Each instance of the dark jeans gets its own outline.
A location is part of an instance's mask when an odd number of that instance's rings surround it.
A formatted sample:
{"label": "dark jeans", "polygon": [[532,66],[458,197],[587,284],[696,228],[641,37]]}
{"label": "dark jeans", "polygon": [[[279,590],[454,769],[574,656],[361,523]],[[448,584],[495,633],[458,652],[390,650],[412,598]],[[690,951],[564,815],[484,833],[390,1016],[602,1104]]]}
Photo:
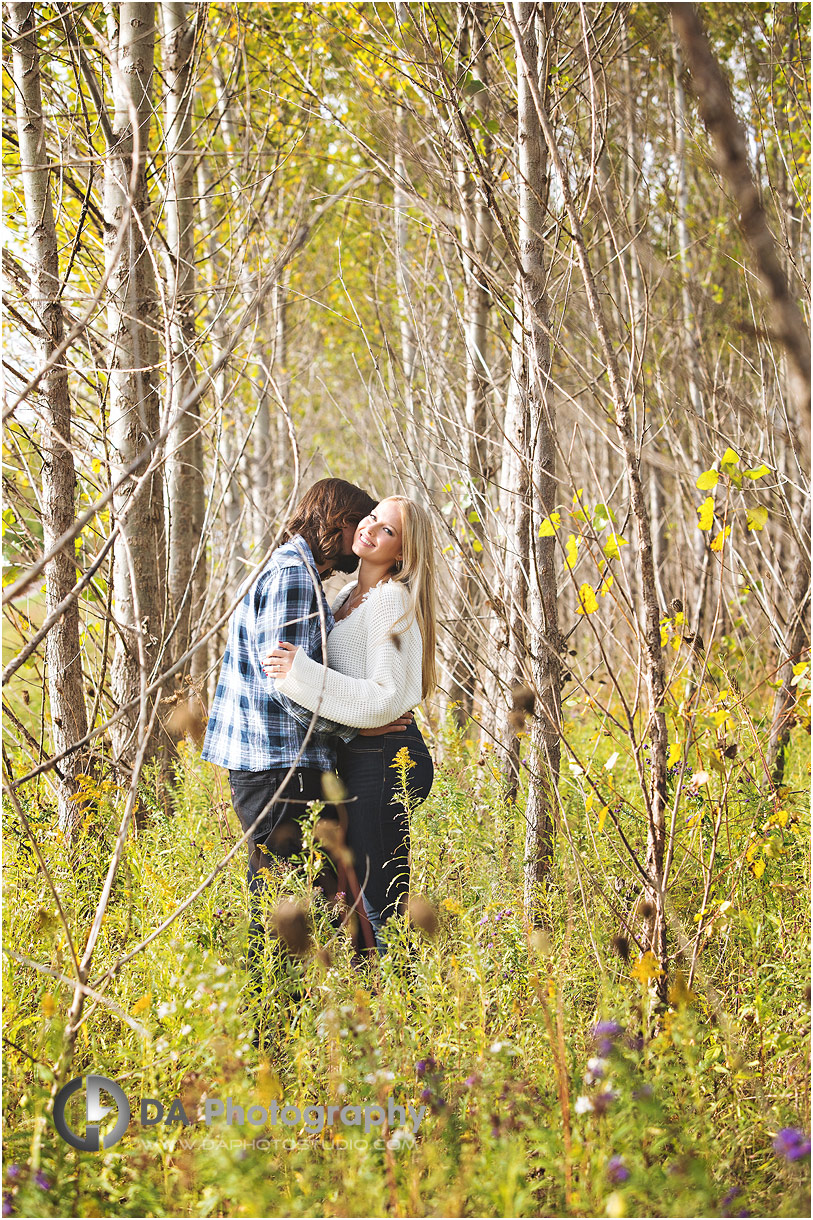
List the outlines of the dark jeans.
{"label": "dark jeans", "polygon": [[[309,802],[323,799],[322,772],[313,768],[301,768],[293,773],[280,800],[267,807],[287,772],[288,767],[257,772],[230,771],[230,786],[233,805],[245,832],[262,811],[266,810],[249,839],[248,880],[250,910],[247,961],[251,999],[257,1007],[255,1015],[258,1029],[262,1023],[259,1007],[263,989],[262,964],[266,949],[265,925],[262,918],[261,897],[265,880],[260,870],[269,867],[274,858],[285,860],[302,850],[302,834],[298,819],[302,818]],[[290,972],[293,963],[273,938],[268,945],[277,974]],[[316,881],[327,897],[336,892],[336,875],[326,868]],[[336,816],[330,808],[325,808],[321,817]],[[297,989],[294,981],[291,991],[295,997]]]}
{"label": "dark jeans", "polygon": [[364,907],[374,931],[379,952],[385,948],[380,932],[386,920],[403,908],[409,893],[409,829],[407,813],[401,799],[401,782],[394,761],[398,751],[406,747],[413,765],[407,769],[407,788],[412,808],[425,800],[431,789],[434,773],[433,763],[420,732],[414,722],[405,731],[376,737],[358,736],[348,743],[340,743],[338,750],[338,771],[347,791],[348,844],[353,854],[355,873],[363,891]]}

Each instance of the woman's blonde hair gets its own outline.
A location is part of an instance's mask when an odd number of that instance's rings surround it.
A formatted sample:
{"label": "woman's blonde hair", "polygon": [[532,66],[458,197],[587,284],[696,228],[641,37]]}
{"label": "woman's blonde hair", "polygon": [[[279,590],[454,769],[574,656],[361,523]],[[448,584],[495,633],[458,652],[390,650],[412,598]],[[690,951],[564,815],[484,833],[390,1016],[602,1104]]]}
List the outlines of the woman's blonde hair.
{"label": "woman's blonde hair", "polygon": [[391,577],[394,582],[405,585],[410,595],[411,608],[420,630],[422,641],[422,697],[427,698],[434,690],[437,678],[435,656],[436,646],[435,543],[431,519],[427,511],[414,500],[401,496],[390,496],[385,499],[400,506],[402,525],[402,561]]}

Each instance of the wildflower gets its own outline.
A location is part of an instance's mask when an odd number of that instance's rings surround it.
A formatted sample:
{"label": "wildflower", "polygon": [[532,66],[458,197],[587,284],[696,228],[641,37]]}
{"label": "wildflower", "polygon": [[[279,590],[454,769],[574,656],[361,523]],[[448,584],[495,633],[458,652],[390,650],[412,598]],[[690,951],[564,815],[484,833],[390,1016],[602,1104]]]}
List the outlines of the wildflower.
{"label": "wildflower", "polygon": [[720,1206],[723,1216],[727,1216],[731,1215],[730,1209],[731,1205],[742,1193],[741,1187],[735,1185],[726,1193],[721,1202]]}
{"label": "wildflower", "polygon": [[611,1088],[593,1097],[593,1108],[597,1114],[603,1114],[618,1097],[618,1093]]}
{"label": "wildflower", "polygon": [[13,1180],[19,1177],[21,1173],[20,1165],[13,1163],[8,1166],[6,1173],[8,1177]]}
{"label": "wildflower", "polygon": [[471,1088],[476,1084],[477,1080],[477,1076],[469,1076],[465,1079],[464,1083],[467,1087]]}
{"label": "wildflower", "polygon": [[615,1021],[600,1021],[592,1028],[591,1035],[597,1047],[599,1056],[605,1059],[609,1054],[615,1040],[623,1031],[623,1027]]}
{"label": "wildflower", "polygon": [[809,1137],[805,1135],[803,1131],[793,1128],[783,1128],[777,1134],[773,1142],[773,1147],[776,1154],[782,1156],[789,1161],[794,1161],[810,1156],[811,1142]]}
{"label": "wildflower", "polygon": [[46,1192],[51,1189],[51,1183],[47,1176],[39,1169],[34,1175],[34,1182],[40,1189]]}
{"label": "wildflower", "polygon": [[420,1100],[425,1103],[431,1102],[433,1095],[431,1089],[425,1087],[421,1092],[420,1096]]}
{"label": "wildflower", "polygon": [[12,1203],[12,1199],[10,1195],[4,1193],[3,1197],[2,1210],[2,1214],[4,1217],[12,1215],[13,1210]]}
{"label": "wildflower", "polygon": [[628,1180],[630,1176],[630,1171],[625,1164],[623,1157],[617,1155],[610,1158],[607,1167],[607,1175],[610,1181],[614,1184],[620,1184]]}
{"label": "wildflower", "polygon": [[645,1082],[638,1090],[633,1091],[632,1096],[634,1100],[650,1100],[653,1096],[653,1091],[652,1086]]}
{"label": "wildflower", "polygon": [[606,1060],[596,1057],[591,1057],[587,1063],[587,1070],[584,1076],[584,1083],[588,1085],[595,1083],[603,1078],[605,1074],[606,1065]]}
{"label": "wildflower", "polygon": [[590,1112],[593,1110],[593,1103],[590,1098],[585,1095],[581,1095],[576,1100],[574,1108],[576,1114],[582,1114]]}

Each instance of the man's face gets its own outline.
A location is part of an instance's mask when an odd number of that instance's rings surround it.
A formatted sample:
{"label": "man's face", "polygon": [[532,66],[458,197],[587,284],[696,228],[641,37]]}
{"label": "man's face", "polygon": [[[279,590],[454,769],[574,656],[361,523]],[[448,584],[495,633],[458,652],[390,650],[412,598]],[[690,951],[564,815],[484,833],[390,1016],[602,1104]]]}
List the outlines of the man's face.
{"label": "man's face", "polygon": [[351,574],[356,571],[359,561],[358,557],[352,552],[353,541],[357,525],[353,522],[344,524],[342,532],[342,554],[331,561],[332,571],[347,574]]}

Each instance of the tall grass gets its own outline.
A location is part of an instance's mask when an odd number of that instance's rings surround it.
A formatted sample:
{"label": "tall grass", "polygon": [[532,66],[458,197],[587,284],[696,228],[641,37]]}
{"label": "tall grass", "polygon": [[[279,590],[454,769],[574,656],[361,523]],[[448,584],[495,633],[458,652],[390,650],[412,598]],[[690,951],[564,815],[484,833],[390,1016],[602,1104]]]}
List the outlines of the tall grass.
{"label": "tall grass", "polygon": [[[781,816],[757,782],[730,793],[710,890],[702,838],[721,799],[717,776],[685,790],[670,907],[676,970],[667,1014],[650,1023],[647,969],[618,916],[636,899],[612,821],[586,805],[579,764],[564,767],[562,824],[546,896],[546,928],[529,930],[521,913],[524,812],[505,802],[492,754],[472,748],[446,724],[435,742],[443,759],[430,800],[412,812],[413,889],[431,904],[424,928],[398,924],[383,962],[354,964],[350,941],[309,887],[320,862],[318,841],[309,835],[300,869],[269,869],[268,910],[286,896],[312,907],[313,949],[289,966],[303,999],[285,1001],[283,982],[269,978],[275,1016],[273,1054],[265,1061],[252,1047],[243,968],[247,919],[244,850],[176,923],[118,971],[103,993],[142,1028],[138,1033],[113,1010],[92,1000],[79,1036],[73,1075],[100,1074],[120,1082],[134,1110],[130,1128],[115,1147],[95,1154],[75,1151],[59,1138],[44,1113],[70,996],[68,987],[7,956],[5,960],[5,1187],[8,1210],[17,1215],[496,1215],[809,1215],[809,1160],[797,1155],[809,1126],[809,827],[805,733],[797,732]],[[120,869],[94,966],[96,977],[159,924],[210,871],[239,833],[221,774],[187,745],[181,749],[170,814],[147,774],[142,795],[151,812]],[[121,793],[97,779],[87,783],[81,833],[68,851],[42,790],[29,786],[22,796],[80,948],[102,883]],[[68,944],[33,853],[12,815],[6,818],[5,944],[24,957],[70,975]],[[427,1107],[416,1134],[410,1121],[389,1127],[252,1125],[196,1122],[207,1098],[228,1098],[236,1105],[388,1105]],[[621,796],[619,822],[633,844],[644,834],[634,811],[632,760],[621,752],[609,772],[604,765],[618,746],[588,709],[567,728],[575,757],[591,757]],[[181,1099],[191,1126],[162,1122],[144,1129],[138,1123],[140,1098]],[[77,1131],[84,1125],[81,1093],[67,1112]]]}

